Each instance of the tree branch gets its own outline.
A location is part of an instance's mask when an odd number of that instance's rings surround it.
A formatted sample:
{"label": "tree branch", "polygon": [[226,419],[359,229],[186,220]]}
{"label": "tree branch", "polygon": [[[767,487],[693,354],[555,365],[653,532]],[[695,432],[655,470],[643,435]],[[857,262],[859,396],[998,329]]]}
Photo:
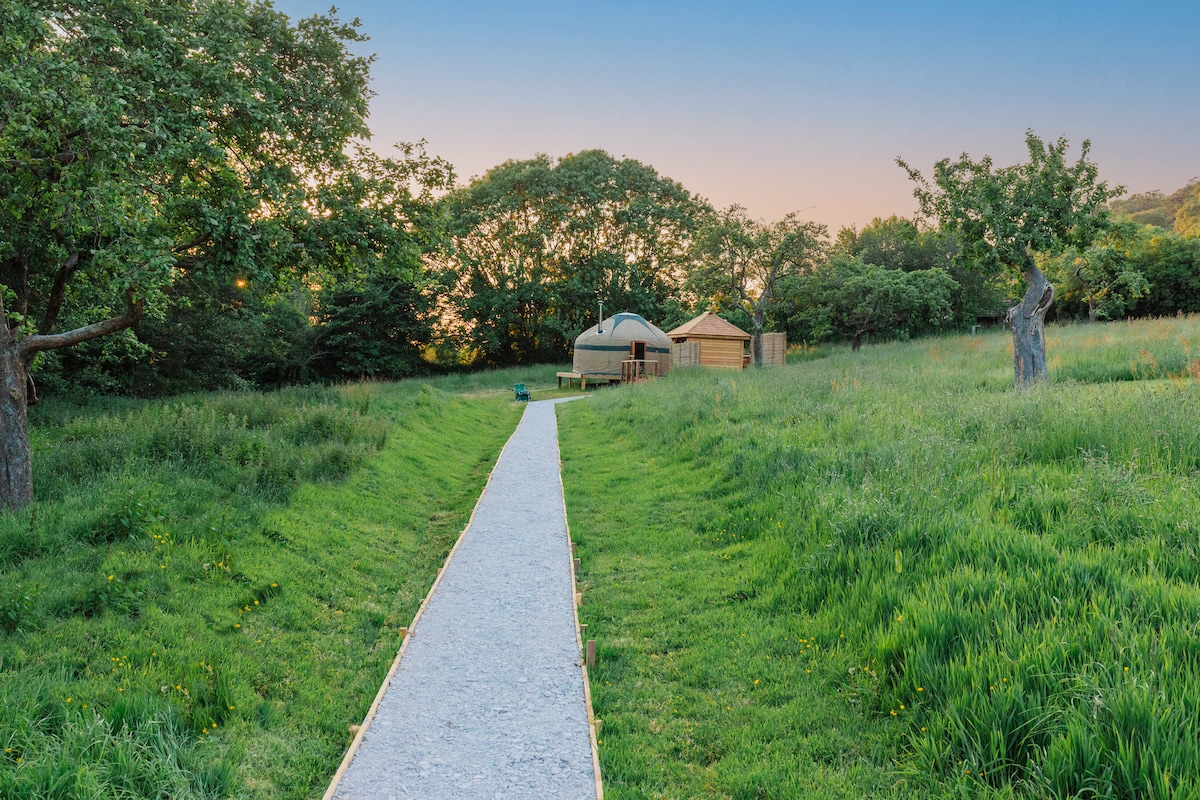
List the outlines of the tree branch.
{"label": "tree branch", "polygon": [[133,326],[140,321],[143,311],[143,300],[134,300],[131,291],[125,296],[128,307],[125,314],[60,334],[44,334],[27,336],[18,342],[18,349],[22,357],[27,360],[39,352],[67,347]]}
{"label": "tree branch", "polygon": [[65,298],[65,287],[67,282],[76,269],[80,258],[80,253],[76,250],[72,250],[66,260],[57,271],[40,329],[40,334],[50,334],[56,322]]}

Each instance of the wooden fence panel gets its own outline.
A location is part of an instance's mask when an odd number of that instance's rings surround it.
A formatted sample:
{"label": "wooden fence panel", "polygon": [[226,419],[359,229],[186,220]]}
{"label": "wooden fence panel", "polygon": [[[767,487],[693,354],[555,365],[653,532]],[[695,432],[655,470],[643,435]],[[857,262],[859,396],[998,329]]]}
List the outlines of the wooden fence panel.
{"label": "wooden fence panel", "polygon": [[684,367],[697,366],[700,364],[700,342],[696,341],[686,341],[688,342],[676,343],[672,346],[672,360],[671,365],[672,369]]}
{"label": "wooden fence panel", "polygon": [[767,366],[782,366],[786,364],[786,357],[787,345],[785,333],[763,333],[762,338],[762,365]]}

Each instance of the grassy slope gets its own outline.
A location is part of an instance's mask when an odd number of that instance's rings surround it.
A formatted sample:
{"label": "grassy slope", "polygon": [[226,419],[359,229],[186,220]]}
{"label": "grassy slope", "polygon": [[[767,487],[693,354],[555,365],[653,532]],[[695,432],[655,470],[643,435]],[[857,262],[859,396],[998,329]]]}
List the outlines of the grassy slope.
{"label": "grassy slope", "polygon": [[525,381],[538,397],[553,394],[553,368],[531,368],[419,382],[279,393],[199,396],[164,403],[105,401],[87,406],[45,404],[35,419],[36,507],[0,520],[0,797],[319,797],[351,738],[347,726],[360,722],[399,645],[398,628],[407,625],[473,506],[493,461],[524,409],[511,401],[511,383]]}
{"label": "grassy slope", "polygon": [[677,372],[670,379],[605,394],[559,409],[569,515],[584,563],[582,618],[601,647],[593,681],[596,714],[605,721],[601,758],[609,797],[642,797],[1081,796],[1142,797],[1193,796],[1200,773],[1200,649],[1193,629],[1200,615],[1197,475],[1200,470],[1200,388],[1190,379],[1138,380],[1196,372],[1200,324],[1196,319],[1052,329],[1047,333],[1055,384],[1023,394],[1011,391],[1011,353],[1003,333],[885,345],[758,373]]}

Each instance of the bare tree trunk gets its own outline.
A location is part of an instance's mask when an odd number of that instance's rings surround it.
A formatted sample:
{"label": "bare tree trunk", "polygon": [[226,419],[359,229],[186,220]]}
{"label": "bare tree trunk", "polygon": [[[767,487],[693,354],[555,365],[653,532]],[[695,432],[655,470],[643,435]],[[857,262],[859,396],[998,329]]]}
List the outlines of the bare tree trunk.
{"label": "bare tree trunk", "polygon": [[31,461],[27,416],[27,380],[26,365],[7,326],[0,324],[5,329],[0,332],[0,424],[0,508],[16,509],[26,505],[33,500]]}
{"label": "bare tree trunk", "polygon": [[762,366],[762,331],[764,323],[764,314],[761,308],[754,308],[752,312],[751,320],[753,324],[754,331],[751,342],[751,348],[752,364],[756,366]]}
{"label": "bare tree trunk", "polygon": [[1009,310],[1008,318],[1012,326],[1014,354],[1015,385],[1019,387],[1047,381],[1048,377],[1044,335],[1044,318],[1053,301],[1054,289],[1034,263],[1030,262],[1022,269],[1029,286],[1021,302]]}
{"label": "bare tree trunk", "polygon": [[38,352],[66,347],[130,327],[141,320],[144,301],[134,299],[132,292],[128,292],[126,299],[128,306],[125,314],[63,333],[31,335],[18,339],[8,327],[3,301],[0,295],[0,426],[0,510],[21,508],[33,500],[32,474],[27,411],[27,405],[30,398],[28,368]]}

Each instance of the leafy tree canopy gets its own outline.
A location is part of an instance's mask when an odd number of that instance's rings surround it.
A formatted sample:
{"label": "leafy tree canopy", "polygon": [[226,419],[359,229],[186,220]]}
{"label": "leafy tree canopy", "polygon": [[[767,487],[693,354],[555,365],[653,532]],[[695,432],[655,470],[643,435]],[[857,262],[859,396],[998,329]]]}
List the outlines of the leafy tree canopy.
{"label": "leafy tree canopy", "polygon": [[1098,178],[1098,167],[1088,159],[1091,142],[1084,140],[1078,160],[1072,164],[1067,161],[1068,142],[1064,137],[1049,145],[1029,130],[1025,138],[1028,161],[997,169],[989,155],[976,162],[964,153],[957,160],[943,159],[935,164],[932,185],[916,170],[897,158],[917,186],[914,192],[924,216],[936,220],[944,230],[956,234],[960,239],[959,263],[991,272],[1006,268],[1021,274],[1027,287],[1021,303],[1008,311],[1014,338],[1014,374],[1018,386],[1048,379],[1043,333],[1044,319],[1054,299],[1054,288],[1039,269],[1036,260],[1037,254],[1053,256],[1070,247],[1086,250],[1109,225],[1107,201],[1123,192],[1123,187],[1111,188]]}
{"label": "leafy tree canopy", "polygon": [[760,342],[768,309],[781,282],[790,277],[806,273],[823,259],[827,251],[827,228],[821,224],[803,220],[793,212],[774,224],[752,219],[742,207],[734,205],[721,211],[707,214],[696,240],[695,251],[696,263],[689,278],[689,288],[699,297],[710,298],[717,310],[738,309],[750,320],[754,337],[753,349],[756,363],[760,360]]}
{"label": "leafy tree canopy", "polygon": [[[356,24],[318,15],[293,24],[267,2],[247,0],[94,0],[0,0],[0,166],[0,301],[0,379],[14,404],[26,402],[26,373],[35,355],[117,332],[148,316],[163,316],[179,284],[263,293],[281,289],[301,274],[340,272],[388,258],[411,264],[411,232],[382,209],[406,209],[395,202],[409,166],[349,149],[353,141],[367,137],[368,59],[352,55],[349,46],[362,40]],[[15,409],[2,446],[15,473],[0,475],[6,502],[16,502],[28,475],[23,412]]]}
{"label": "leafy tree canopy", "polygon": [[677,183],[634,159],[618,159],[594,149],[553,160],[547,156],[506,162],[447,197],[444,204],[451,242],[441,267],[460,326],[458,333],[490,363],[508,364],[562,358],[577,334],[595,321],[598,300],[614,311],[628,310],[652,319],[664,316],[686,275],[694,233],[705,205]]}

